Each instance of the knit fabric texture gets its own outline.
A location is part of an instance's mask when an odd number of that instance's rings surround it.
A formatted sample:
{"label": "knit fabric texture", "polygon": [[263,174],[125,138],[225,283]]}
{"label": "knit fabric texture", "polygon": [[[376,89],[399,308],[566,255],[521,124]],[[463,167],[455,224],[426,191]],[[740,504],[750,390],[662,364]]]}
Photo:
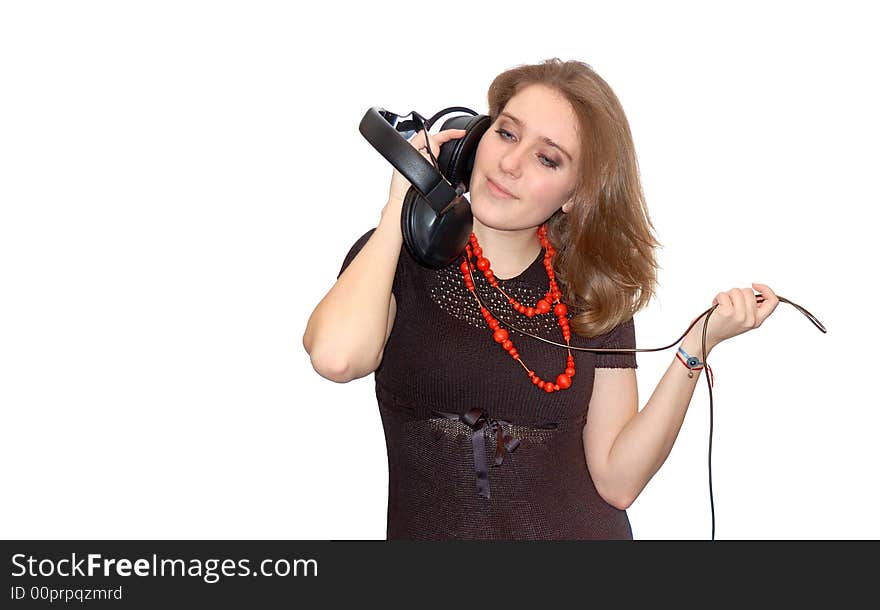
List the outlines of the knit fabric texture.
{"label": "knit fabric texture", "polygon": [[[463,257],[439,271],[421,266],[401,247],[392,288],[397,306],[396,318],[380,364],[374,373],[376,396],[385,434],[389,472],[387,540],[488,540],[633,539],[628,514],[605,501],[596,490],[586,463],[583,434],[596,368],[637,368],[636,353],[598,353],[572,350],[576,371],[569,389],[548,393],[533,384],[525,369],[496,343],[473,295],[467,290],[459,267]],[[506,299],[478,272],[473,275],[478,296],[499,319],[550,340],[565,344],[554,314],[529,318],[512,310]],[[508,329],[523,362],[542,379],[552,381],[565,369],[567,350]],[[549,289],[542,251],[532,264],[516,277],[498,280],[500,287],[523,304],[534,305]],[[571,345],[594,348],[635,348],[634,319],[630,319],[603,335],[587,339],[572,331]],[[339,271],[340,277],[376,229],[365,232],[350,249]],[[458,419],[476,407],[483,415],[481,428]],[[478,473],[482,459],[488,464],[481,482]],[[500,434],[504,452],[496,465]],[[510,438],[520,441],[510,450]]]}

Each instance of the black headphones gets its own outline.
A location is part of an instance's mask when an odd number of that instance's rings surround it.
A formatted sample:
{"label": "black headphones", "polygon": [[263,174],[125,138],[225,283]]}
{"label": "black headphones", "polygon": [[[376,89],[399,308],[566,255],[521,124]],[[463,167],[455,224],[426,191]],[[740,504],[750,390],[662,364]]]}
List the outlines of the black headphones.
{"label": "black headphones", "polygon": [[[434,269],[443,268],[457,259],[465,249],[473,227],[473,219],[468,199],[462,195],[468,191],[478,143],[491,124],[491,119],[468,108],[455,106],[442,110],[427,120],[414,111],[409,114],[414,118],[404,122],[401,116],[378,107],[371,107],[360,122],[359,131],[411,184],[403,202],[401,226],[404,245],[411,256],[421,265]],[[439,117],[455,111],[466,112],[473,116],[457,116],[447,119],[440,130],[462,129],[467,132],[463,137],[451,140],[441,145],[438,160],[428,146],[428,152],[434,162],[434,167],[412,147],[408,139],[423,128],[426,135]]]}

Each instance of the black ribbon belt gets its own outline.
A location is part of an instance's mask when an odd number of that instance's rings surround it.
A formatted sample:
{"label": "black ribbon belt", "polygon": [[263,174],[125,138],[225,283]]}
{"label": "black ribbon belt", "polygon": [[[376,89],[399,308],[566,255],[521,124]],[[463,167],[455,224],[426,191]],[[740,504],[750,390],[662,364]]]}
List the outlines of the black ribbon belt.
{"label": "black ribbon belt", "polygon": [[[494,466],[502,465],[504,459],[505,451],[512,452],[520,445],[520,439],[503,431],[502,424],[508,424],[512,422],[488,417],[480,408],[473,408],[463,415],[439,411],[432,412],[447,419],[462,421],[474,430],[472,440],[477,489],[479,494],[488,499],[490,495],[487,462],[486,447],[490,435],[495,434],[497,439]],[[481,443],[478,432],[483,429],[483,439]]]}

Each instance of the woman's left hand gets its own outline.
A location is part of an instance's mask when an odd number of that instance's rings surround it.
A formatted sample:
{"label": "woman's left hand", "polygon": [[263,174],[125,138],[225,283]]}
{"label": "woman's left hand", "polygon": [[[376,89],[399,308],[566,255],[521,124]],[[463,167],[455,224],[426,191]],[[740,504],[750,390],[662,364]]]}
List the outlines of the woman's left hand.
{"label": "woman's left hand", "polygon": [[[778,298],[768,285],[752,283],[752,288],[735,288],[728,291],[718,293],[713,300],[713,305],[719,305],[711,313],[707,330],[707,345],[709,350],[722,341],[759,327],[772,313],[780,302]],[[705,316],[701,316],[700,321],[692,327],[689,333],[698,336],[702,340],[703,323]],[[754,290],[760,292],[763,301],[759,303]]]}

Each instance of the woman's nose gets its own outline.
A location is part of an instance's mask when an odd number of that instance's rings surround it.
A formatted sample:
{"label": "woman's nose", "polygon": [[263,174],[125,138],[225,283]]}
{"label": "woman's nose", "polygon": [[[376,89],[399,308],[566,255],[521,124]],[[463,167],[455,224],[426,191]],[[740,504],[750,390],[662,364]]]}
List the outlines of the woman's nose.
{"label": "woman's nose", "polygon": [[500,167],[507,173],[513,175],[518,175],[521,162],[521,158],[522,152],[519,147],[510,147],[502,156],[500,162]]}

